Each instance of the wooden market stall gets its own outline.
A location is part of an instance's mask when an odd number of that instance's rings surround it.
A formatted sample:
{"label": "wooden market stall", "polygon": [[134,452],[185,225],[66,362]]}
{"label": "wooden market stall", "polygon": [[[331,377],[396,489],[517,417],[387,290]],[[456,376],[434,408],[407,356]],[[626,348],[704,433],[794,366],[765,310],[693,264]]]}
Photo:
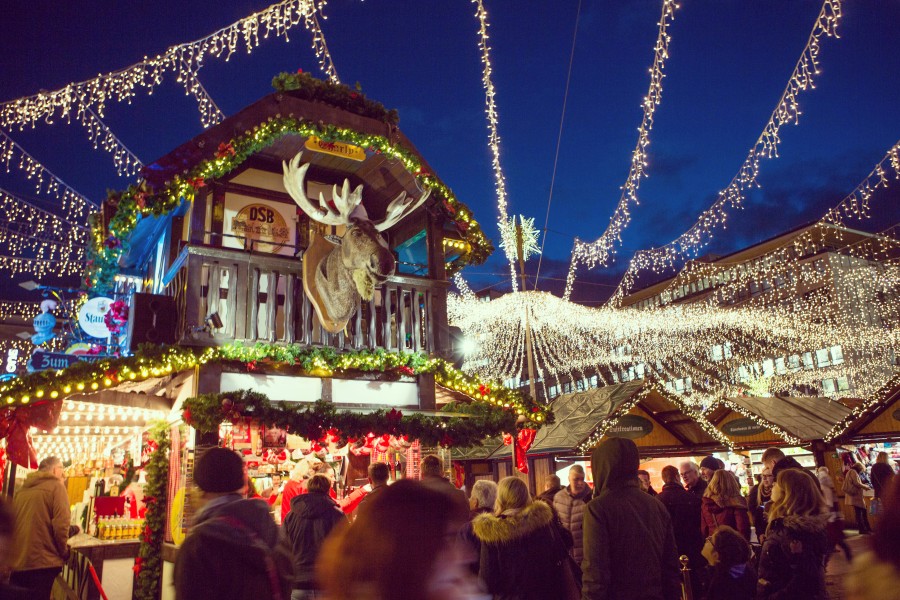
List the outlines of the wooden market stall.
{"label": "wooden market stall", "polygon": [[[546,477],[557,472],[564,465],[588,456],[591,448],[608,437],[626,437],[633,440],[638,447],[642,458],[688,456],[708,453],[726,448],[727,439],[722,435],[696,411],[678,397],[648,385],[642,379],[561,395],[551,404],[556,421],[540,429],[526,455],[529,469],[526,479],[532,491],[542,492]],[[498,478],[509,475],[511,467],[511,446],[501,446],[488,457]]]}

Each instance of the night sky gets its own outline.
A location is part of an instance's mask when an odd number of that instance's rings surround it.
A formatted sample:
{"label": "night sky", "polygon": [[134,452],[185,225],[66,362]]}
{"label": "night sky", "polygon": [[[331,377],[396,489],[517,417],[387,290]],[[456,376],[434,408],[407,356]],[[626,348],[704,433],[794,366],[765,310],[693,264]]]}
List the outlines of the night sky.
{"label": "night sky", "polygon": [[[806,42],[821,4],[810,0],[683,0],[672,27],[662,102],[655,115],[647,171],[639,193],[641,200],[613,266],[580,276],[574,299],[595,304],[609,295],[634,251],[668,242],[686,230],[734,176],[769,117]],[[461,201],[468,204],[495,243],[497,210],[488,146],[474,4],[464,0],[330,0],[322,26],[342,83],[359,83],[366,95],[400,111],[400,126]],[[817,219],[854,188],[900,137],[900,1],[858,0],[844,3],[839,39],[823,38],[816,88],[801,95],[801,125],[782,128],[780,158],[762,162],[761,187],[708,249],[723,254]],[[627,175],[647,86],[661,5],[660,0],[582,1],[539,289],[560,292],[575,235],[592,241],[606,228]],[[11,100],[129,66],[172,45],[200,38],[269,5],[263,1],[60,2],[38,0],[5,4],[0,39],[0,99]],[[579,0],[487,0],[503,168],[506,174],[511,214],[523,214],[544,227]],[[279,38],[265,40],[250,56],[242,52],[228,61],[209,59],[199,77],[227,116],[271,92],[271,77],[284,70],[320,73],[303,26],[290,31],[290,44]],[[202,131],[195,102],[171,76],[152,96],[140,95],[131,105],[111,103],[104,121],[147,164]],[[65,182],[99,203],[107,189],[124,189],[131,180],[117,177],[109,154],[92,149],[80,125],[62,123],[7,133]],[[508,289],[508,273],[500,250],[486,264],[463,271],[474,289]],[[900,221],[900,184],[873,199],[874,217],[856,228],[880,231]],[[31,197],[32,189],[16,169],[0,175],[0,187]],[[7,283],[1,297],[13,294]]]}

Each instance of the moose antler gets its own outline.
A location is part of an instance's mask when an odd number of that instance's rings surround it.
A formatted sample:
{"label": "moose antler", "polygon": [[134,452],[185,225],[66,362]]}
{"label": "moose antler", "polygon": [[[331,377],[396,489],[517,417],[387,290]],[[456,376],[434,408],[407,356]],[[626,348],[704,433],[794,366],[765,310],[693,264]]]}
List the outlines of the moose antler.
{"label": "moose antler", "polygon": [[296,203],[311,219],[327,225],[345,225],[349,223],[351,214],[361,203],[363,186],[359,185],[351,193],[349,182],[346,178],[340,191],[337,186],[333,186],[332,200],[334,207],[333,209],[324,198],[323,194],[319,193],[319,202],[314,205],[307,197],[305,193],[305,175],[311,163],[300,165],[301,151],[289,162],[283,161],[283,179],[286,190]]}
{"label": "moose antler", "polygon": [[428,189],[417,199],[407,196],[406,191],[402,192],[388,205],[384,219],[379,222],[374,224],[375,229],[380,232],[389,228],[410,214],[420,206],[429,197],[431,190]]}

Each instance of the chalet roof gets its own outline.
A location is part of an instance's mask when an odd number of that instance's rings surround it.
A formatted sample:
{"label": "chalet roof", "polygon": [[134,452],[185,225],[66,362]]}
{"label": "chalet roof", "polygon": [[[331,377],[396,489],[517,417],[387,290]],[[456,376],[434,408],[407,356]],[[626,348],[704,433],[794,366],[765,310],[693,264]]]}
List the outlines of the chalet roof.
{"label": "chalet roof", "polygon": [[473,446],[465,448],[455,447],[451,448],[452,460],[481,460],[489,458],[504,444],[502,440],[499,436],[486,439],[481,446]]}
{"label": "chalet roof", "polygon": [[[627,401],[643,387],[643,380],[636,381],[590,389],[585,391],[561,395],[554,401],[552,406],[555,417],[555,423],[542,425],[528,454],[541,454],[572,451],[587,439],[602,421],[614,415],[617,408]],[[510,446],[503,446],[492,454],[490,458],[502,458],[511,456]]]}
{"label": "chalet roof", "polygon": [[727,399],[748,413],[753,414],[804,441],[818,440],[823,438],[834,426],[850,414],[850,409],[839,402],[823,397],[806,397],[775,396],[771,397],[736,397]]}
{"label": "chalet roof", "polygon": [[[318,124],[322,127],[351,131],[361,136],[375,136],[386,139],[396,148],[401,148],[419,163],[421,171],[442,184],[432,168],[411,142],[396,125],[317,101],[300,98],[290,91],[269,94],[182,144],[142,169],[140,174],[153,188],[161,188],[178,176],[184,176],[203,161],[214,160],[222,145],[252,133],[255,128],[277,119],[293,119]],[[422,193],[416,174],[409,171],[403,160],[364,147],[365,159],[357,160],[322,152],[304,151],[303,161],[311,163],[308,175],[322,182],[340,184],[346,177],[352,186],[363,185],[363,203],[373,221],[382,218],[389,203],[403,191],[416,198]],[[282,174],[282,162],[291,159],[304,148],[307,138],[299,133],[287,132],[255,151],[245,162],[223,179],[229,179],[247,167]],[[461,236],[479,250],[472,254],[474,262],[481,262],[494,249],[471,218],[461,230]],[[457,205],[451,209],[451,220],[457,220],[460,213],[473,214],[469,208],[454,198]],[[430,203],[440,202],[440,198],[433,193]]]}
{"label": "chalet roof", "polygon": [[[900,401],[900,374],[896,375],[874,394],[873,398],[879,399],[866,409],[860,408],[861,414],[851,413],[844,420],[843,429],[839,429],[834,438],[840,441],[862,437],[864,433],[873,431],[869,426],[874,423],[876,429],[885,423],[879,421],[887,410],[897,410],[897,406]],[[852,410],[865,406],[864,400],[854,400],[851,405]],[[897,416],[891,415],[889,423],[900,420]],[[887,433],[890,427],[877,430],[881,433]],[[847,399],[842,399],[843,404],[848,404]]]}

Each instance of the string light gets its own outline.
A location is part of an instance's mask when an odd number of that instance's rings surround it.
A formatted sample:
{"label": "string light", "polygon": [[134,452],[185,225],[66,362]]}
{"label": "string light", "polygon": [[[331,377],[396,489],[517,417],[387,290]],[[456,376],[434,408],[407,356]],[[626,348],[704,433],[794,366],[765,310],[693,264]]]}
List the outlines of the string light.
{"label": "string light", "polygon": [[[772,372],[767,384],[777,390],[799,390],[833,376],[847,376],[857,381],[859,391],[892,376],[887,360],[897,346],[896,333],[870,324],[813,319],[805,312],[795,313],[790,306],[743,306],[723,308],[707,303],[680,304],[643,309],[590,308],[571,304],[550,294],[526,291],[483,302],[451,295],[448,302],[449,321],[478,343],[476,352],[467,357],[464,369],[503,380],[519,378],[523,370],[524,312],[530,310],[535,355],[541,378],[591,369],[616,374],[631,370],[630,378],[648,378],[665,384],[685,377],[692,379],[691,405],[709,407],[721,396],[740,396],[751,373]],[[803,354],[840,345],[846,358],[840,366],[810,371],[799,366]],[[716,344],[729,346],[728,356],[716,357],[712,350]]]}
{"label": "string light", "polygon": [[184,75],[179,75],[178,81],[184,85],[186,94],[192,95],[197,102],[203,127],[207,128],[220,122],[224,119],[224,114],[217,105],[200,81],[196,71],[192,70]]}
{"label": "string light", "polygon": [[576,261],[585,262],[592,267],[600,264],[605,266],[616,244],[621,244],[621,234],[631,221],[630,205],[639,205],[637,193],[642,177],[646,177],[647,153],[650,143],[649,135],[653,125],[653,115],[662,98],[665,63],[669,55],[668,48],[671,38],[667,31],[674,18],[676,9],[680,8],[674,0],[663,0],[662,13],[658,23],[659,31],[654,50],[654,59],[650,70],[650,83],[648,91],[642,102],[643,118],[638,130],[638,139],[635,147],[631,154],[631,162],[628,175],[622,187],[622,192],[617,206],[604,233],[595,242],[587,243],[576,239],[574,252],[567,280],[566,292],[564,297],[568,299],[574,279]]}
{"label": "string light", "polygon": [[113,161],[119,176],[134,176],[143,167],[143,163],[121,141],[90,107],[86,107],[79,115],[79,121],[87,130],[89,138],[95,150],[100,148],[113,155]]}
{"label": "string light", "polygon": [[719,400],[723,405],[749,419],[756,424],[765,427],[784,440],[789,444],[795,446],[801,445],[802,440],[775,424],[748,410],[741,405],[723,397]]}
{"label": "string light", "polygon": [[[694,224],[684,233],[664,246],[637,252],[632,259],[619,287],[611,299],[611,303],[618,303],[633,287],[638,272],[647,269],[657,272],[673,267],[679,258],[695,254],[710,241],[714,229],[725,227],[729,208],[739,208],[743,201],[743,190],[758,186],[757,179],[761,159],[778,157],[779,133],[782,126],[800,123],[799,95],[803,92],[814,88],[814,76],[819,74],[820,41],[822,37],[838,37],[837,30],[841,15],[841,0],[825,0],[815,22],[813,29],[783,92],[759,137],[738,171],[727,187],[719,192],[713,204],[702,213]],[[578,264],[596,265],[596,256],[576,243],[563,298],[570,297],[575,278],[574,271]]]}
{"label": "string light", "polygon": [[89,213],[98,208],[96,204],[85,197],[66,184],[37,161],[20,146],[4,131],[0,129],[0,162],[5,163],[8,174],[13,164],[23,171],[27,179],[32,180],[35,185],[36,193],[50,195],[61,201],[64,218],[69,221],[83,223]]}
{"label": "string light", "polygon": [[824,442],[829,443],[846,433],[850,426],[860,418],[874,409],[883,406],[896,391],[897,387],[900,386],[900,374],[896,374],[891,380],[886,383],[874,394],[867,398],[850,412],[846,417],[834,425],[824,437]]}
{"label": "string light", "polygon": [[[285,0],[242,19],[199,40],[170,47],[163,53],[121,70],[78,83],[71,83],[60,89],[10,101],[0,105],[0,124],[5,127],[33,127],[39,122],[53,123],[57,119],[71,120],[72,115],[90,107],[102,115],[108,101],[131,102],[141,87],[150,93],[161,83],[166,73],[175,73],[179,82],[185,83],[189,93],[193,93],[193,79],[207,57],[222,58],[227,62],[241,45],[248,54],[270,35],[282,37],[288,40],[288,31],[302,22],[313,34],[313,49],[320,63],[331,76],[336,76],[315,14],[324,8],[325,3],[311,0]],[[206,111],[204,118],[208,119],[210,113]]]}
{"label": "string light", "polygon": [[[497,193],[498,225],[503,237],[514,220],[510,220],[507,210],[507,195],[505,178],[500,161],[500,148],[501,140],[498,130],[498,114],[495,99],[496,93],[492,79],[492,67],[490,59],[487,12],[484,8],[482,0],[471,0],[476,6],[476,16],[479,22],[479,35],[478,46],[483,67],[482,81],[485,92],[485,101],[489,135],[488,140],[488,145],[491,152],[496,194]],[[518,284],[515,271],[516,245],[502,245],[510,268],[512,292],[518,291]]]}

